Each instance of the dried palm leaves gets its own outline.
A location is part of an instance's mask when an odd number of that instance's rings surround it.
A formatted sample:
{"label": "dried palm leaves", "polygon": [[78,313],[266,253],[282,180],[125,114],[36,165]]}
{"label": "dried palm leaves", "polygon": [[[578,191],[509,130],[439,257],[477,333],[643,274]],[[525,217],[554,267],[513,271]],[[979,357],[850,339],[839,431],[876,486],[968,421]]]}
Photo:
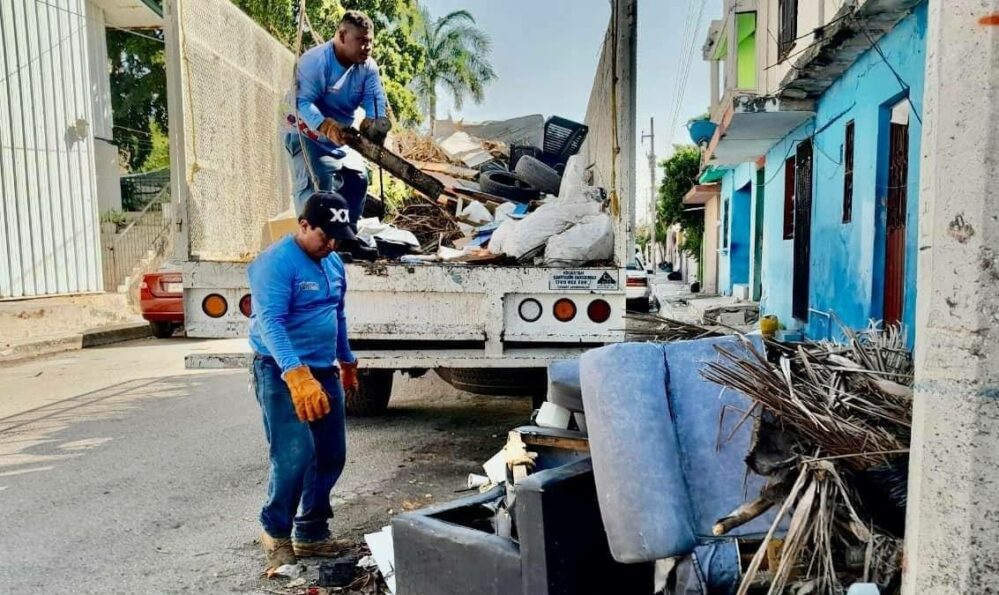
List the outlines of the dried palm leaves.
{"label": "dried palm leaves", "polygon": [[747,342],[748,358],[722,347],[718,348],[722,361],[708,363],[702,374],[707,380],[742,392],[818,448],[822,456],[843,458],[843,463],[859,471],[887,462],[889,455],[905,452],[909,444],[912,410],[912,364],[901,335],[893,326],[884,331],[873,326],[859,334],[845,329],[850,344],[815,343],[772,347],[780,353],[778,363],[774,364]]}

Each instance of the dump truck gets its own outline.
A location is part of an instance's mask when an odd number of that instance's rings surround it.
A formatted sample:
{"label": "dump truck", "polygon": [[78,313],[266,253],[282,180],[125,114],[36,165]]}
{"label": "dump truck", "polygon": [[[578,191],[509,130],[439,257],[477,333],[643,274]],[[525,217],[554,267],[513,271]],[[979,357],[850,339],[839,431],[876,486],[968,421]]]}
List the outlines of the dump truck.
{"label": "dump truck", "polygon": [[[481,394],[543,394],[546,367],[550,361],[574,357],[586,349],[624,340],[626,265],[634,249],[636,118],[636,0],[613,0],[607,32],[593,43],[600,56],[584,121],[590,130],[580,153],[595,185],[606,189],[615,232],[614,265],[573,269],[537,266],[494,266],[440,263],[419,265],[389,262],[347,264],[349,336],[360,363],[361,391],[346,405],[350,414],[376,414],[387,408],[396,371],[417,375],[433,370],[455,387]],[[292,83],[296,55],[227,0],[166,0],[165,10],[175,258],[182,267],[185,324],[188,337],[219,338],[209,350],[187,355],[188,368],[246,367],[251,356],[246,339],[253,302],[248,289],[247,266],[261,247],[261,237],[268,221],[291,207],[290,175],[279,133],[280,106]],[[589,313],[606,309],[611,313],[597,322]]]}

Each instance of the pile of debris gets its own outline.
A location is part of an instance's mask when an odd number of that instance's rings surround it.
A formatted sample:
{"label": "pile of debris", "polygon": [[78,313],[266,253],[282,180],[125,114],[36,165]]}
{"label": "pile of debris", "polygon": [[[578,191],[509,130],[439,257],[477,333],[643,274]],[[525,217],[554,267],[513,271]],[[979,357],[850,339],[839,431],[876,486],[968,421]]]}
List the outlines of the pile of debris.
{"label": "pile of debris", "polygon": [[[395,135],[393,140],[400,155],[444,186],[440,197],[412,196],[384,224],[378,220],[360,222],[359,237],[382,258],[416,264],[434,262],[557,266],[574,267],[612,262],[614,251],[614,228],[605,189],[592,186],[592,176],[577,154],[588,131],[586,126],[558,117],[531,116],[510,121],[473,124],[438,122],[438,129],[446,133],[434,139],[406,130]],[[402,238],[399,232],[409,232],[413,237]]]}
{"label": "pile of debris", "polygon": [[[702,373],[705,379],[746,394],[755,404],[749,415],[756,416],[755,443],[747,461],[756,473],[770,478],[759,498],[717,523],[718,536],[776,505],[781,507],[743,580],[740,595],[766,575],[771,592],[843,593],[854,582],[874,583],[885,592],[895,592],[899,587],[907,485],[908,454],[912,417],[913,364],[902,333],[893,325],[884,330],[874,325],[859,334],[843,327],[848,343],[768,344],[769,353],[751,346],[737,354],[719,346],[720,361],[709,363]],[[770,564],[766,572],[760,570],[766,560]],[[786,526],[786,535],[775,537]]]}

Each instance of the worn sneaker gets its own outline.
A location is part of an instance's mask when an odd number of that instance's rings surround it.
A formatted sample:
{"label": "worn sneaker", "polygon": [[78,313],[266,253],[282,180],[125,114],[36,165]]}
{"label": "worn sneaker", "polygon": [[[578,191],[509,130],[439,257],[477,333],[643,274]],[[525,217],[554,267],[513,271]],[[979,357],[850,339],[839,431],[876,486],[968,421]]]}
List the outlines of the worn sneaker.
{"label": "worn sneaker", "polygon": [[301,557],[338,557],[351,545],[350,541],[334,539],[332,537],[324,540],[312,542],[293,542],[294,555]]}
{"label": "worn sneaker", "polygon": [[287,564],[296,564],[297,562],[295,549],[290,538],[275,538],[271,536],[266,532],[262,532],[260,539],[261,545],[265,553],[268,569],[276,569]]}

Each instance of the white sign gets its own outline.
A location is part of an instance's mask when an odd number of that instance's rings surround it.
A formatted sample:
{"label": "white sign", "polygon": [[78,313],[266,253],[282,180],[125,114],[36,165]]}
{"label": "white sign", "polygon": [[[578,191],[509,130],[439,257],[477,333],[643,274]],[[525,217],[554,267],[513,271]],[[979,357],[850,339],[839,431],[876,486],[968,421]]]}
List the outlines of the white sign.
{"label": "white sign", "polygon": [[610,291],[619,289],[619,271],[613,270],[565,269],[552,273],[550,280],[550,290],[595,290]]}

